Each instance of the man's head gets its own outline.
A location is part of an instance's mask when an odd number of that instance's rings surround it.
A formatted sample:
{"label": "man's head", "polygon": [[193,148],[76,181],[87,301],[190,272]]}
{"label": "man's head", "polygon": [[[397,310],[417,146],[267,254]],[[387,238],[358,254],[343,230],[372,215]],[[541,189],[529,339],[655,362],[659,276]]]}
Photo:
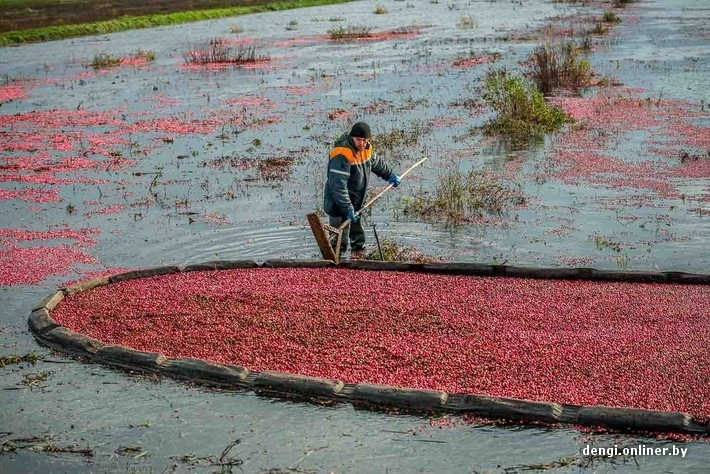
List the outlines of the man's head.
{"label": "man's head", "polygon": [[363,149],[367,147],[371,138],[371,131],[370,127],[367,123],[359,122],[354,124],[351,130],[350,135],[354,143],[359,150]]}

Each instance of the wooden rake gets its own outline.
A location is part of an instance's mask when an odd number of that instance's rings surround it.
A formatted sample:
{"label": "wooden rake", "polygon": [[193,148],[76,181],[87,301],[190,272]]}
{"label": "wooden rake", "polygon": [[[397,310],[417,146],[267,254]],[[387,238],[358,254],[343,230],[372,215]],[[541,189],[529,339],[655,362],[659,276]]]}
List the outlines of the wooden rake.
{"label": "wooden rake", "polygon": [[[350,219],[345,220],[338,228],[334,227],[328,224],[324,224],[316,213],[308,213],[307,218],[323,257],[326,260],[332,260],[335,264],[339,263],[339,251],[343,236],[343,231],[351,223]],[[384,194],[395,185],[390,184],[362,206],[363,207],[354,214],[358,216]],[[412,165],[403,173],[399,177],[404,178],[407,174],[427,160],[427,156]]]}

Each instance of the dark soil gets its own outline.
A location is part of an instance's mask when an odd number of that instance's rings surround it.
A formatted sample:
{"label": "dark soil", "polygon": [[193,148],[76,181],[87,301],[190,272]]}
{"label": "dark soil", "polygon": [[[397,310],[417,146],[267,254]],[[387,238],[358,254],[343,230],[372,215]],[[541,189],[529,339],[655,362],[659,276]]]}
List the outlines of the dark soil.
{"label": "dark soil", "polygon": [[185,11],[237,7],[241,6],[264,5],[273,0],[118,0],[98,2],[94,0],[66,0],[59,2],[55,0],[28,0],[15,2],[0,2],[0,32],[4,32],[51,26],[56,26],[94,22],[113,19],[125,16],[138,16],[156,14],[164,14]]}

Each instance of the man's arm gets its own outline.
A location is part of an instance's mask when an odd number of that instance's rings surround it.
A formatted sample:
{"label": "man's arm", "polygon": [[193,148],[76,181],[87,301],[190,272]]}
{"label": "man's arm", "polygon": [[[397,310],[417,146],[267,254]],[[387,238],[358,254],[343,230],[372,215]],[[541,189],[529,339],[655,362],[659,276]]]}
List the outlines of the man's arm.
{"label": "man's arm", "polygon": [[372,160],[371,171],[379,177],[384,180],[390,180],[390,179],[394,173],[390,167],[374,152],[371,159]]}
{"label": "man's arm", "polygon": [[350,164],[344,156],[339,155],[330,160],[328,176],[328,182],[329,190],[335,204],[340,211],[342,216],[346,216],[350,210],[355,211],[351,202],[348,191],[348,181],[350,177]]}

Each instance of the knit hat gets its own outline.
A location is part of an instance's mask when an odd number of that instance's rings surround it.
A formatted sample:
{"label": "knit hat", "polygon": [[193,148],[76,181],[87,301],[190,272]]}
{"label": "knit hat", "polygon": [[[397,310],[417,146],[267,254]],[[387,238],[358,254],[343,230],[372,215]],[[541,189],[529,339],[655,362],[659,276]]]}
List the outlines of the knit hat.
{"label": "knit hat", "polygon": [[371,131],[370,127],[367,123],[359,122],[354,124],[351,130],[350,135],[352,137],[356,137],[368,139],[371,138]]}

